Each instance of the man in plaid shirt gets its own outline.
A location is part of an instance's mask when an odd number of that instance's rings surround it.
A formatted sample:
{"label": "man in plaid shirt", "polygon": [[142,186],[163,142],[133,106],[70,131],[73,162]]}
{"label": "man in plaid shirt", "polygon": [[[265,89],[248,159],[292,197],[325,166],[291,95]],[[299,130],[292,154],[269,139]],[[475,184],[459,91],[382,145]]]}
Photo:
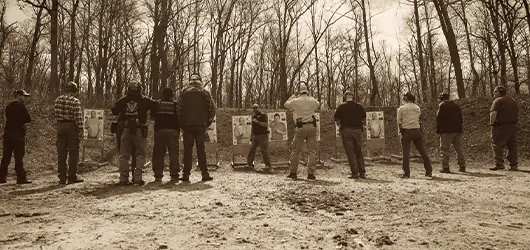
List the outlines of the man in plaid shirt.
{"label": "man in plaid shirt", "polygon": [[[66,93],[56,98],[54,105],[54,116],[57,121],[57,139],[56,143],[58,156],[58,175],[60,184],[66,184],[67,180],[69,184],[83,182],[83,180],[77,177],[77,171],[79,155],[79,145],[83,137],[83,117],[80,100],[76,97],[78,92],[78,87],[76,83],[72,82],[68,82],[65,87],[65,91]],[[68,155],[68,168],[66,163],[67,157]]]}
{"label": "man in plaid shirt", "polygon": [[196,147],[198,163],[202,176],[202,181],[209,181],[214,179],[209,175],[206,163],[205,140],[206,129],[212,124],[215,116],[216,107],[209,91],[205,90],[202,85],[201,78],[197,73],[190,76],[190,81],[188,86],[182,90],[177,102],[177,114],[183,130],[184,158],[184,165],[182,181],[189,182],[189,177],[192,166],[192,152],[194,144],[196,143]]}

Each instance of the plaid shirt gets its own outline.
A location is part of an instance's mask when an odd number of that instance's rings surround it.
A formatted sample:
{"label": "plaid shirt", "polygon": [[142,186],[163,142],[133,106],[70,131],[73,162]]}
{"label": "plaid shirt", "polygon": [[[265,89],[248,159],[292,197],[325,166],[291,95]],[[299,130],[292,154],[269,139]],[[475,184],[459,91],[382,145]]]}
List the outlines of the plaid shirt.
{"label": "plaid shirt", "polygon": [[177,115],[179,119],[182,119],[183,115],[184,102],[182,97],[187,93],[190,92],[200,92],[204,97],[206,101],[205,105],[206,104],[208,112],[208,126],[212,123],[216,114],[216,106],[210,93],[210,92],[205,89],[199,84],[190,84],[188,87],[184,88],[177,101]]}
{"label": "plaid shirt", "polygon": [[60,96],[55,100],[54,105],[54,116],[57,121],[64,120],[69,120],[74,121],[78,129],[79,136],[83,136],[83,114],[81,108],[81,104],[78,98],[77,98],[71,94],[65,94]]}

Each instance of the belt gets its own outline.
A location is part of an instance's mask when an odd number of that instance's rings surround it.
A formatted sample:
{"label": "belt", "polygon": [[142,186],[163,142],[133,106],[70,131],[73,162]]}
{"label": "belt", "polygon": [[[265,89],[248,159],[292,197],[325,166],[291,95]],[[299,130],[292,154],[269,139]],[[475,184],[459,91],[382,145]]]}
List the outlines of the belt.
{"label": "belt", "polygon": [[64,123],[75,122],[73,120],[57,120],[58,123]]}
{"label": "belt", "polygon": [[309,122],[302,122],[303,125],[309,124],[313,124],[313,122],[311,121]]}
{"label": "belt", "polygon": [[344,128],[353,129],[362,129],[362,127],[350,126],[344,126]]}

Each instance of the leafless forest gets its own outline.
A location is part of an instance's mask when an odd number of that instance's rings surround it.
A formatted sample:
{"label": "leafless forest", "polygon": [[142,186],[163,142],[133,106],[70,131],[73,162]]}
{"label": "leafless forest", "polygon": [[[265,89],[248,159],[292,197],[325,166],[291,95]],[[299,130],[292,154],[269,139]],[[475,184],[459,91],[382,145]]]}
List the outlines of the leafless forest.
{"label": "leafless forest", "polygon": [[22,87],[34,93],[39,101],[48,101],[59,93],[63,82],[74,80],[82,85],[81,97],[86,106],[103,106],[121,96],[129,81],[134,80],[141,82],[147,95],[157,98],[162,88],[169,86],[180,90],[191,72],[200,72],[219,107],[244,108],[255,102],[269,108],[279,107],[297,88],[300,81],[306,81],[313,95],[321,101],[323,109],[334,109],[340,102],[344,88],[351,87],[360,102],[373,106],[398,106],[402,92],[410,91],[418,95],[421,102],[434,101],[441,91],[449,91],[460,98],[491,95],[495,85],[509,86],[511,92],[516,94],[526,91],[530,69],[530,9],[528,0],[393,0],[410,9],[406,14],[405,27],[399,34],[400,48],[392,51],[385,41],[374,41],[375,32],[371,21],[376,12],[371,5],[381,1],[358,0],[340,1],[317,0],[114,0],[15,0],[30,18],[22,22],[6,23],[6,1],[0,2],[0,87],[9,90]]}

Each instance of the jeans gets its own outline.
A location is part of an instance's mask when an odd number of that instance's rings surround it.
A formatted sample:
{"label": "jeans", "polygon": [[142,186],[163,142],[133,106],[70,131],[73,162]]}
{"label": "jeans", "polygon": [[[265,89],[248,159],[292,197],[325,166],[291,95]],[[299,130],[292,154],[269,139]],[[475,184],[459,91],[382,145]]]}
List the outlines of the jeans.
{"label": "jeans", "polygon": [[494,152],[495,165],[499,167],[504,167],[504,149],[507,148],[508,152],[507,158],[509,162],[510,168],[517,168],[518,163],[518,159],[517,152],[518,154],[517,143],[517,124],[508,124],[506,125],[501,125],[492,127],[491,132],[492,144],[493,154]]}
{"label": "jeans", "polygon": [[257,147],[259,146],[262,154],[264,163],[267,168],[271,168],[270,155],[269,156],[268,141],[269,141],[268,134],[260,134],[258,135],[252,135],[252,142],[247,158],[247,163],[249,166],[252,165],[254,160]]}
{"label": "jeans", "polygon": [[410,151],[411,143],[413,143],[423,159],[424,165],[425,170],[427,175],[432,174],[432,167],[430,159],[425,149],[424,142],[420,129],[404,129],[401,135],[401,141],[403,158],[402,163],[402,168],[405,175],[410,175],[410,168],[409,164],[410,156]]}
{"label": "jeans", "polygon": [[299,154],[305,141],[307,143],[308,157],[307,165],[308,169],[308,175],[314,175],[316,170],[316,127],[312,124],[305,124],[300,128],[296,127],[294,137],[291,145],[290,166],[290,174],[297,174],[298,167],[299,161]]}
{"label": "jeans", "polygon": [[119,169],[120,173],[120,182],[128,182],[129,178],[129,160],[131,156],[134,148],[136,156],[136,166],[131,166],[136,169],[134,169],[134,177],[133,177],[135,181],[141,181],[145,163],[146,159],[146,139],[142,135],[141,128],[136,129],[135,133],[131,133],[128,128],[124,128],[121,136],[120,151]]}
{"label": "jeans", "polygon": [[440,149],[442,160],[442,169],[449,170],[450,149],[451,145],[454,145],[455,150],[457,154],[457,159],[460,169],[465,169],[465,161],[464,154],[462,148],[462,133],[444,133],[440,135]]}
{"label": "jeans", "polygon": [[[67,179],[73,180],[77,180],[77,174],[79,155],[79,144],[80,142],[77,128],[75,122],[59,122],[57,125],[57,137],[56,144],[58,155],[58,178],[62,181]],[[66,163],[68,157],[68,168]]]}
{"label": "jeans", "polygon": [[152,167],[154,174],[155,178],[163,178],[164,160],[167,150],[169,154],[170,163],[169,168],[171,177],[178,179],[180,169],[179,162],[179,144],[180,130],[172,129],[161,129],[156,131],[154,136],[153,157],[153,163]]}
{"label": "jeans", "polygon": [[364,176],[366,171],[365,168],[364,157],[362,152],[363,140],[363,133],[362,129],[358,128],[350,128],[344,127],[340,132],[342,141],[348,160],[352,175],[355,176],[359,175]]}
{"label": "jeans", "polygon": [[198,161],[198,165],[201,171],[203,177],[209,176],[209,175],[206,163],[205,140],[206,127],[187,127],[183,129],[183,137],[184,155],[183,159],[184,163],[183,176],[184,178],[189,177],[192,167],[192,157],[193,147],[195,143],[196,145],[197,157]]}
{"label": "jeans", "polygon": [[23,165],[23,158],[25,154],[25,137],[23,128],[18,130],[5,130],[3,138],[3,154],[2,159],[0,165],[0,179],[5,179],[7,175],[8,169],[9,164],[10,165],[12,157],[14,153],[15,165],[15,170],[18,180],[26,180],[26,172]]}

